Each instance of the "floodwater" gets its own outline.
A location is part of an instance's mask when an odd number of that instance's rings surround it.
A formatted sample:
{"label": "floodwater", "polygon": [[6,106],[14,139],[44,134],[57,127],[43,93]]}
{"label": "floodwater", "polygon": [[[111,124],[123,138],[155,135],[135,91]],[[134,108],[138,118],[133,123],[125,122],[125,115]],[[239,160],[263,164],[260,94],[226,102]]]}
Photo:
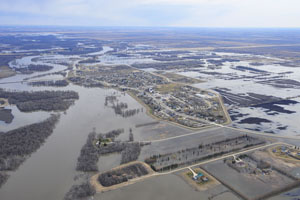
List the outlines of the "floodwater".
{"label": "floodwater", "polygon": [[4,121],[0,121],[0,131],[7,131],[15,129],[19,127],[23,126],[44,120],[50,117],[50,113],[46,112],[42,112],[42,111],[26,113],[19,111],[19,110],[15,105],[5,106],[6,109],[10,109],[12,110],[12,114],[14,117],[12,123],[5,123]]}
{"label": "floodwater", "polygon": [[[28,158],[15,172],[9,172],[10,176],[8,180],[0,190],[0,199],[11,200],[21,199],[24,200],[45,200],[62,199],[73,183],[73,179],[76,174],[76,164],[81,148],[85,144],[88,134],[95,128],[97,132],[104,133],[115,129],[124,128],[125,132],[117,139],[124,140],[128,140],[129,128],[134,128],[136,124],[147,123],[153,120],[143,112],[128,118],[124,118],[115,114],[113,109],[105,106],[105,98],[107,95],[118,94],[119,101],[127,103],[129,109],[143,107],[128,95],[111,89],[88,88],[72,85],[63,88],[47,87],[32,87],[24,83],[14,83],[12,84],[1,84],[0,87],[15,90],[43,90],[47,89],[56,90],[72,90],[78,92],[80,98],[65,113],[61,111],[61,117],[52,135],[47,139],[45,144]],[[0,124],[0,131],[7,131],[22,126],[40,121],[46,118],[51,113],[42,112],[22,113],[14,106],[10,106],[13,110],[15,118],[11,124]],[[4,82],[19,81],[31,76],[34,76],[43,73],[36,73],[29,75],[20,75],[0,80]],[[54,63],[54,68],[52,72],[63,70],[63,66]],[[138,129],[134,129],[133,132],[136,138],[142,137]],[[100,170],[105,170],[108,168],[104,163]],[[104,158],[100,160],[99,164],[101,167],[101,161],[106,162]],[[23,61],[30,62],[31,59],[24,59]],[[120,158],[113,162],[118,164]]]}
{"label": "floodwater", "polygon": [[[79,93],[80,99],[76,101],[74,105],[69,108],[65,114],[61,113],[61,118],[52,135],[47,139],[45,144],[35,153],[29,158],[25,162],[16,172],[12,172],[10,177],[5,185],[0,190],[0,199],[12,200],[19,199],[38,200],[42,199],[47,200],[58,199],[62,199],[65,194],[71,185],[76,172],[75,169],[78,156],[82,147],[85,143],[88,134],[94,127],[99,132],[107,132],[114,129],[134,127],[136,122],[141,123],[146,123],[149,117],[142,113],[138,115],[128,118],[124,118],[115,115],[113,110],[104,106],[105,96],[111,94],[113,90],[97,89],[89,89],[76,86],[70,86],[64,89],[71,89]],[[25,119],[27,114],[23,116],[17,116],[22,120],[21,117]],[[133,105],[134,100],[127,96]],[[11,123],[16,125],[16,122]]]}
{"label": "floodwater", "polygon": [[[299,133],[300,126],[297,119],[300,119],[300,103],[285,105],[276,105],[283,108],[290,113],[271,112],[267,109],[258,107],[245,108],[245,107],[236,108],[233,110],[241,114],[248,114],[247,116],[243,116],[238,118],[238,119],[234,125],[235,127],[246,128],[250,128],[253,130],[263,130],[263,131],[277,134],[286,135],[300,136],[300,131]],[[249,117],[253,117],[253,116],[271,121],[269,122],[258,124],[253,124],[239,123],[240,121]],[[296,98],[292,100],[300,102],[300,98]]]}

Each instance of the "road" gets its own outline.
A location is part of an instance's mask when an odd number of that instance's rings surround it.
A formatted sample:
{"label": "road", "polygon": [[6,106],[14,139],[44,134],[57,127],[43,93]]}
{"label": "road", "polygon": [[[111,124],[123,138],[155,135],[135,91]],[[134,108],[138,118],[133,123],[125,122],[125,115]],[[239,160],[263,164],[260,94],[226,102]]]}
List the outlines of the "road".
{"label": "road", "polygon": [[193,176],[193,178],[197,176],[197,174],[192,168],[188,167],[188,169],[192,172]]}

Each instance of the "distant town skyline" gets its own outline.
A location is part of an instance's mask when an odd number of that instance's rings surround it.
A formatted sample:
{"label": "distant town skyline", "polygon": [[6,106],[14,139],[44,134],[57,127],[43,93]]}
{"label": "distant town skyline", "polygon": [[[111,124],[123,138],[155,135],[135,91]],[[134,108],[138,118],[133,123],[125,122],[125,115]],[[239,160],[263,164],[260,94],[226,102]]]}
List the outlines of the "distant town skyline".
{"label": "distant town skyline", "polygon": [[58,25],[81,26],[157,26],[180,27],[283,27],[300,27],[300,1],[296,0],[125,0],[111,0],[107,1],[101,0],[1,0],[0,7],[0,25]]}

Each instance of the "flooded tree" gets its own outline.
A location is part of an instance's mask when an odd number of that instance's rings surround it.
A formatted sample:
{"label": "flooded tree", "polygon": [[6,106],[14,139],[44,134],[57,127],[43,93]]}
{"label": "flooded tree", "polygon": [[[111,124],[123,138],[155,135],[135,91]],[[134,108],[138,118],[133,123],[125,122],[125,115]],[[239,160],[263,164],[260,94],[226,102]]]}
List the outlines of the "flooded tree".
{"label": "flooded tree", "polygon": [[1,172],[0,173],[0,189],[2,185],[4,185],[7,180],[9,176],[10,175],[5,174],[7,173]]}
{"label": "flooded tree", "polygon": [[86,199],[88,197],[93,196],[96,192],[95,188],[88,182],[86,182],[79,185],[73,185],[67,193],[64,198],[64,200],[75,200]]}
{"label": "flooded tree", "polygon": [[52,133],[55,126],[59,119],[59,115],[52,115],[49,118],[39,123],[29,125],[3,133],[0,132],[0,170],[16,170],[25,159],[31,154],[39,148]]}
{"label": "flooded tree", "polygon": [[134,136],[132,132],[132,128],[130,128],[129,131],[129,140],[130,142],[134,141]]}
{"label": "flooded tree", "polygon": [[122,156],[121,159],[121,164],[127,163],[130,162],[137,160],[140,154],[141,148],[139,143],[129,143],[125,146],[127,147],[122,151],[121,156]]}
{"label": "flooded tree", "polygon": [[88,135],[88,137],[86,143],[82,148],[79,156],[78,159],[76,170],[81,171],[98,171],[97,163],[99,159],[99,155],[96,148],[94,147],[93,142],[96,138],[96,134],[97,133],[93,132]]}
{"label": "flooded tree", "polygon": [[8,91],[1,89],[0,90],[0,98],[7,98],[9,103],[11,104],[15,104],[21,112],[28,112],[41,110],[46,111],[55,111],[59,110],[62,111],[66,110],[73,104],[76,99],[79,99],[79,96],[77,92],[71,91],[41,91],[31,92],[25,91],[21,92],[15,91]]}

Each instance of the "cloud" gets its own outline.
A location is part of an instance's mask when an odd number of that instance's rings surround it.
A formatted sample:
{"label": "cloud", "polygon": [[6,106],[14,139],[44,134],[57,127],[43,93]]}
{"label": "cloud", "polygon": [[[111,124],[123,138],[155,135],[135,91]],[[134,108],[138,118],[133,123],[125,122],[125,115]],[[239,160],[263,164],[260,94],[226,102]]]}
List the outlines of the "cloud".
{"label": "cloud", "polygon": [[300,11],[300,0],[1,0],[0,7],[0,24],[15,24],[28,25],[32,24],[49,25],[69,25],[110,26],[108,25],[117,26],[190,26],[221,27],[275,27],[300,27]]}

